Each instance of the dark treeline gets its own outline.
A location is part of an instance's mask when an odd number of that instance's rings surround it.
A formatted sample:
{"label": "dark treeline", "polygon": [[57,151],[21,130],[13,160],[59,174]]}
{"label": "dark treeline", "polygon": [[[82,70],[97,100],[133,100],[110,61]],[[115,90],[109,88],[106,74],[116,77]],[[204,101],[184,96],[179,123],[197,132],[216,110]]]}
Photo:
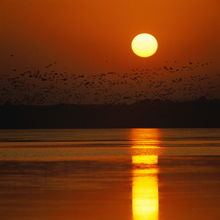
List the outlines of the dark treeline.
{"label": "dark treeline", "polygon": [[65,104],[50,106],[18,106],[7,104],[0,106],[0,128],[110,128],[143,127],[220,127],[220,100],[209,100],[205,98],[201,98],[193,101],[177,102],[171,101],[151,100],[147,100],[130,105],[71,105]]}

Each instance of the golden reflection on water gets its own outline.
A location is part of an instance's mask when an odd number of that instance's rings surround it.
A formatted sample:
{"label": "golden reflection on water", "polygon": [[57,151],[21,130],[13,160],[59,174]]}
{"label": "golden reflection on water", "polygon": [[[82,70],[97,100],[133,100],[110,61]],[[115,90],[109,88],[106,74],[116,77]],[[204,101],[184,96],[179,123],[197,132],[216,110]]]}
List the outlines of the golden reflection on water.
{"label": "golden reflection on water", "polygon": [[[146,153],[149,151],[143,151],[143,149],[152,148],[158,148],[160,143],[159,137],[160,133],[159,129],[132,129],[132,144],[133,142],[132,149],[132,162],[133,168],[132,173],[133,177],[132,178],[132,206],[133,220],[158,220],[159,208],[159,201],[158,178],[158,166],[157,168],[158,160],[158,156],[156,155]],[[139,152],[138,149],[142,149]]]}

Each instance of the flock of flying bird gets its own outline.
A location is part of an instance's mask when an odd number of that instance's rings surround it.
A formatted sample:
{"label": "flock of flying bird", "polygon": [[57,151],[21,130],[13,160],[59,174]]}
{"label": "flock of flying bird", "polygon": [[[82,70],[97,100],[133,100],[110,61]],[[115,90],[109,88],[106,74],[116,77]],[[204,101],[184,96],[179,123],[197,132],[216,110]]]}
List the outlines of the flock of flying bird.
{"label": "flock of flying bird", "polygon": [[202,62],[189,62],[184,65],[178,65],[175,60],[174,63],[155,68],[136,68],[124,73],[109,72],[103,73],[77,74],[72,74],[65,72],[59,72],[54,70],[56,62],[51,63],[40,69],[30,69],[20,72],[15,68],[11,69],[10,73],[5,74],[1,74],[0,81],[0,103],[27,104],[59,104],[63,103],[70,104],[119,104],[126,103],[128,104],[138,102],[147,99],[177,100],[182,98],[191,99],[199,98],[201,96],[208,96],[218,90],[219,86],[220,74],[208,74],[205,67],[209,66],[210,62],[200,63]]}

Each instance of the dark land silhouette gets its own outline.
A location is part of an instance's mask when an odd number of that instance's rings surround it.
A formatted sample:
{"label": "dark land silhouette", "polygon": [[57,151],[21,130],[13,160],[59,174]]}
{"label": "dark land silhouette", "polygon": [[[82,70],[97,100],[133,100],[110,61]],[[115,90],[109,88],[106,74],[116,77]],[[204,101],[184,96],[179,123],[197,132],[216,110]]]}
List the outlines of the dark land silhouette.
{"label": "dark land silhouette", "polygon": [[129,105],[124,104],[118,105],[74,105],[64,104],[49,106],[34,106],[5,104],[0,107],[0,128],[51,128],[112,128],[147,127],[220,127],[220,100],[209,100],[203,97],[193,101],[176,102],[172,101],[152,100],[145,100],[141,102]]}

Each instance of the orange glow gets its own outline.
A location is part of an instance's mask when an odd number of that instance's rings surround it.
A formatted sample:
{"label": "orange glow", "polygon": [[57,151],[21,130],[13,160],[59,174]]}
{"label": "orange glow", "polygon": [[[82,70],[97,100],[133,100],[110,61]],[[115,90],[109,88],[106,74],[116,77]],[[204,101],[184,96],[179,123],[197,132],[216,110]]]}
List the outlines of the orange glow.
{"label": "orange glow", "polygon": [[141,129],[132,129],[131,132],[132,148],[144,148],[142,149],[151,148],[158,148],[161,142],[160,139],[161,134],[159,129],[145,129],[139,128]]}
{"label": "orange glow", "polygon": [[158,39],[160,47],[160,52],[151,59],[152,64],[162,63],[166,60],[172,60],[176,59],[182,62],[190,57],[205,59],[214,59],[219,60],[219,43],[220,29],[218,28],[220,17],[218,0],[206,0],[176,1],[176,0],[164,1],[143,1],[135,1],[117,0],[105,1],[95,0],[91,1],[73,0],[51,0],[15,1],[1,0],[1,22],[0,34],[2,43],[1,52],[1,60],[11,50],[16,51],[21,58],[15,61],[20,65],[21,61],[25,65],[33,63],[44,65],[50,60],[56,59],[63,66],[67,66],[73,72],[79,71],[80,72],[104,71],[114,69],[118,70],[127,69],[128,64],[133,67],[142,65],[143,59],[135,59],[131,51],[130,46],[131,39],[136,33],[149,32],[155,33]]}
{"label": "orange glow", "polygon": [[158,43],[155,37],[149,34],[143,33],[138,35],[133,39],[132,44],[131,46],[133,51],[137,56],[142,57],[149,57],[155,54],[158,48]]}
{"label": "orange glow", "polygon": [[134,155],[132,158],[132,163],[135,164],[142,164],[153,165],[158,163],[158,156],[154,155]]}
{"label": "orange glow", "polygon": [[[138,155],[136,151],[134,151],[134,156],[132,153],[132,163],[134,167],[133,169],[132,192],[132,206],[133,220],[145,220],[143,219],[152,220],[158,220],[159,206],[158,176],[157,178],[158,169],[157,165],[158,163],[158,155],[148,155],[140,151]],[[153,147],[158,148],[160,143],[159,138],[159,129],[132,129],[132,139],[133,143],[132,150],[143,148]]]}

